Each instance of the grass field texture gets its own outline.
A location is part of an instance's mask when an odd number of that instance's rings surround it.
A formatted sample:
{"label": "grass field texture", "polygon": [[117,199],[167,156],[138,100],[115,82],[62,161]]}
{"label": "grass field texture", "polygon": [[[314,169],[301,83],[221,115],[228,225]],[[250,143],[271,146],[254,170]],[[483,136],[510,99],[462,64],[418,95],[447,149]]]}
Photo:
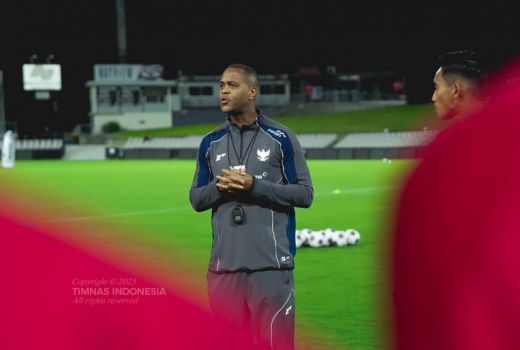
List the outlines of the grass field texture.
{"label": "grass field texture", "polygon": [[[297,133],[324,133],[328,132],[335,133],[382,131],[386,128],[390,131],[421,130],[425,127],[432,129],[439,126],[439,119],[432,117],[433,109],[431,103],[421,105],[408,105],[376,108],[344,112],[335,112],[331,113],[278,116],[274,119],[290,128]],[[180,126],[170,128],[128,131],[119,132],[115,136],[121,138],[146,136],[155,137],[195,135],[205,134],[221,123]],[[222,122],[226,119],[222,113]]]}

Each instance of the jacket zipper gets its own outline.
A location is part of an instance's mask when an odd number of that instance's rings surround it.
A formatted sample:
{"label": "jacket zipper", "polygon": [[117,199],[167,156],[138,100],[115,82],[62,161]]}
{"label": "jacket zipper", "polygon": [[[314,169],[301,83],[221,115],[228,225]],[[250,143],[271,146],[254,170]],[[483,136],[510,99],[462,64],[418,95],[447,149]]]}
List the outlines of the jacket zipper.
{"label": "jacket zipper", "polygon": [[[241,135],[240,142],[240,159],[243,160],[243,153],[242,155],[243,149],[243,135],[244,129],[240,128],[240,137]],[[238,165],[242,165],[244,164],[240,164]],[[241,163],[243,162],[241,161],[240,161]]]}

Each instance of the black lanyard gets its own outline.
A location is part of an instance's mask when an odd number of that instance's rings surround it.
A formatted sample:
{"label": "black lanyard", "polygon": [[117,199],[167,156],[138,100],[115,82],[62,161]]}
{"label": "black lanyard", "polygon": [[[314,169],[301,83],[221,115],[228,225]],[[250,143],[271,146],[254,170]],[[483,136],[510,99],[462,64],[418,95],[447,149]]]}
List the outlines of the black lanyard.
{"label": "black lanyard", "polygon": [[[243,157],[240,157],[236,149],[232,136],[232,131],[230,127],[230,129],[227,142],[228,162],[228,163],[231,168],[231,162],[229,154],[229,141],[231,138],[231,142],[236,157],[239,162],[239,165],[244,165],[246,169],[247,169],[247,165],[249,158],[250,155],[252,151],[252,147],[260,129],[259,125],[254,135],[248,145],[243,155]],[[246,163],[244,164],[243,162],[244,158],[246,159]],[[241,133],[243,132],[241,129]],[[247,159],[246,157],[247,154]]]}

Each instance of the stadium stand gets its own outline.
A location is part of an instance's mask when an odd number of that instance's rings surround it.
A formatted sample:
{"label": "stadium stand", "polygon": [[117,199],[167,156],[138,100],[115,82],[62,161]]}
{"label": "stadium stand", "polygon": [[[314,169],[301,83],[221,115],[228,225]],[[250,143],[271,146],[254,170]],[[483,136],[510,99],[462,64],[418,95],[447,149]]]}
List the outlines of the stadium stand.
{"label": "stadium stand", "polygon": [[[194,136],[178,137],[160,137],[148,139],[138,137],[128,138],[123,147],[126,149],[154,149],[158,148],[165,149],[198,149],[203,135],[192,135]],[[338,135],[331,133],[327,134],[306,134],[296,135],[304,148],[324,148],[330,146],[336,139]]]}
{"label": "stadium stand", "polygon": [[334,148],[385,148],[408,147],[415,147],[424,145],[432,139],[435,135],[435,131],[406,131],[404,132],[362,133],[356,133],[348,134],[334,145]]}
{"label": "stadium stand", "polygon": [[337,134],[333,133],[329,133],[325,134],[298,134],[297,137],[301,144],[304,149],[311,148],[325,148],[331,146],[335,142],[337,138]]}
{"label": "stadium stand", "polygon": [[[62,159],[72,160],[116,158],[137,159],[169,159],[173,158],[194,159],[197,155],[197,151],[203,135],[192,135],[179,137],[134,137],[128,138],[121,147],[113,147],[99,146],[95,149],[87,149],[83,146],[68,145],[67,151],[62,139],[22,139],[16,141],[16,159]],[[338,134],[332,133],[296,134],[308,159],[353,159],[412,158],[417,157],[417,152],[436,135],[436,131],[423,131],[384,132],[372,133],[350,133],[338,139]]]}
{"label": "stadium stand", "polygon": [[[61,159],[64,153],[65,147],[63,139],[17,139],[15,142],[16,155],[16,159]],[[2,143],[0,141],[0,147],[2,147]]]}
{"label": "stadium stand", "polygon": [[405,131],[403,132],[363,133],[349,134],[340,140],[333,146],[334,150],[335,158],[346,159],[372,159],[413,158],[417,157],[420,149],[433,139],[436,135],[436,131]]}
{"label": "stadium stand", "polygon": [[203,135],[194,135],[193,136],[179,137],[162,137],[152,138],[148,139],[140,137],[135,137],[127,139],[124,145],[124,149],[198,149]]}
{"label": "stadium stand", "polygon": [[106,160],[105,149],[106,145],[85,145],[67,144],[65,150],[63,158],[65,160]]}
{"label": "stadium stand", "polygon": [[64,145],[62,139],[23,139],[21,140],[16,140],[15,146],[17,150],[34,150],[32,151],[41,150],[59,150],[63,149]]}
{"label": "stadium stand", "polygon": [[[306,158],[325,159],[366,159],[389,158],[413,158],[417,156],[417,151],[435,136],[436,131],[407,131],[403,132],[357,133],[348,134],[338,141],[338,135],[334,133],[314,134],[296,134],[306,153]],[[182,137],[163,137],[151,138],[135,137],[129,138],[121,148],[117,149],[112,147],[106,151],[107,158],[195,158],[203,135],[193,135]]]}

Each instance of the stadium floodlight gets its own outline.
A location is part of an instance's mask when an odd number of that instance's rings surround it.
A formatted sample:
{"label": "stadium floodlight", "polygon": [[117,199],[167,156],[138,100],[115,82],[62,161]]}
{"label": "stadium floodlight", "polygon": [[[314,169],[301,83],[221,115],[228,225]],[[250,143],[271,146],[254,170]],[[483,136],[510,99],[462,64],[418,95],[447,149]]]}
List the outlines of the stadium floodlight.
{"label": "stadium floodlight", "polygon": [[23,86],[25,91],[50,91],[48,90],[58,91],[62,89],[61,80],[61,66],[58,64],[23,64],[22,70],[23,72]]}
{"label": "stadium floodlight", "polygon": [[6,127],[4,98],[3,74],[3,73],[0,69],[0,134],[4,134]]}

